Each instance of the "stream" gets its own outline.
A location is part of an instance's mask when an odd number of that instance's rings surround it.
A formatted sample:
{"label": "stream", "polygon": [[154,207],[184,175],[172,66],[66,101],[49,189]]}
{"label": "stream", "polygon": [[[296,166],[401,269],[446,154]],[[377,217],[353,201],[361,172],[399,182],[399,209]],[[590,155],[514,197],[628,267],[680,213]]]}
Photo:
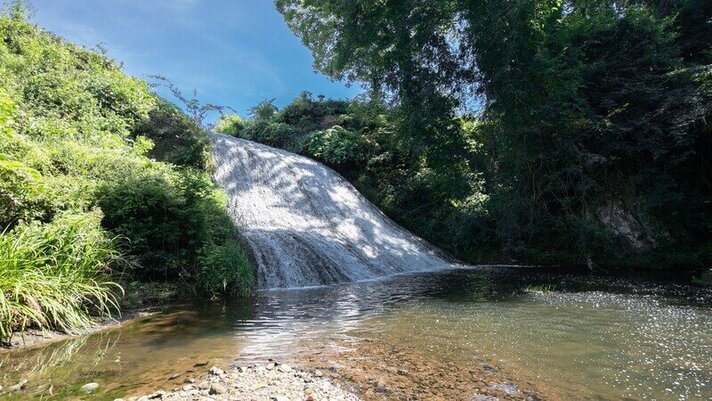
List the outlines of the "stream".
{"label": "stream", "polygon": [[[712,291],[708,288],[621,277],[609,277],[525,268],[478,267],[394,276],[378,280],[302,289],[259,291],[253,298],[235,303],[177,304],[164,312],[111,331],[67,340],[39,349],[0,353],[0,384],[5,388],[22,379],[29,380],[26,392],[3,397],[9,399],[84,399],[77,389],[87,382],[97,382],[102,387],[91,399],[111,400],[171,386],[170,375],[196,371],[195,365],[224,366],[263,363],[272,358],[305,367],[334,365],[335,377],[356,365],[363,372],[402,368],[388,365],[374,345],[396,344],[411,369],[427,370],[435,361],[455,369],[475,368],[478,376],[496,370],[500,377],[510,378],[514,387],[531,384],[543,399],[584,400],[712,400]],[[474,384],[466,379],[444,384],[466,401],[472,394]],[[367,387],[366,378],[353,375],[347,384],[362,390]],[[413,388],[414,398],[430,399]]]}

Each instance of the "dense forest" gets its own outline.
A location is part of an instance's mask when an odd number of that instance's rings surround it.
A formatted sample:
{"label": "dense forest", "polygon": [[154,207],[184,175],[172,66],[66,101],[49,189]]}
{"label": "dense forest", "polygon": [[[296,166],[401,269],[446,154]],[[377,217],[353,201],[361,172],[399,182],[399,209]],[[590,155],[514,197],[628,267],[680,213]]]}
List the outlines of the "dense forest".
{"label": "dense forest", "polygon": [[252,281],[252,271],[225,210],[225,195],[210,179],[208,134],[174,105],[152,93],[149,83],[125,75],[118,64],[97,51],[89,50],[68,43],[28,22],[21,1],[0,14],[0,214],[0,343],[9,339],[15,330],[38,327],[71,331],[89,324],[91,312],[115,313],[124,293],[119,285],[139,280],[178,280],[195,293],[207,295],[248,291]]}
{"label": "dense forest", "polygon": [[251,118],[225,117],[216,129],[311,156],[330,164],[398,222],[466,262],[576,264],[609,268],[640,267],[690,273],[712,264],[712,125],[712,2],[701,0],[653,1],[467,1],[463,0],[358,2],[339,0],[278,0],[277,6],[289,25],[313,53],[315,68],[331,77],[360,83],[368,88],[368,97],[347,101],[314,99],[307,92],[279,111],[269,100],[254,107]]}

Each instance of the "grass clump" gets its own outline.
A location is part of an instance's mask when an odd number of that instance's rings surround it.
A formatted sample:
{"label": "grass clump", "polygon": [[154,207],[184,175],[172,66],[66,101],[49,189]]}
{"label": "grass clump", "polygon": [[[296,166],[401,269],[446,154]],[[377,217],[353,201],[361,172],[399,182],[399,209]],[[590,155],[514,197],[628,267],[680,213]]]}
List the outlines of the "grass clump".
{"label": "grass clump", "polygon": [[120,287],[109,280],[113,269],[128,266],[128,262],[116,252],[113,239],[109,238],[100,226],[101,213],[97,210],[81,214],[68,214],[57,217],[51,223],[43,224],[37,222],[21,223],[10,232],[0,236],[0,341],[9,340],[16,331],[23,331],[28,327],[38,327],[69,332],[91,325],[91,313],[98,311],[107,315],[118,311],[118,297],[122,292]]}

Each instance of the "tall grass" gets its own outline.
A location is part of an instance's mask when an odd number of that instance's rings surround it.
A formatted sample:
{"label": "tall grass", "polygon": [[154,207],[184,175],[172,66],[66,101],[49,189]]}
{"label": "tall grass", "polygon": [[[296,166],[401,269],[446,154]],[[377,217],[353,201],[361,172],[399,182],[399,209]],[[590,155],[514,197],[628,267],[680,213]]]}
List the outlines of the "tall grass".
{"label": "tall grass", "polygon": [[49,224],[21,223],[11,231],[0,234],[0,342],[8,342],[17,331],[21,332],[30,327],[59,330],[70,334],[92,324],[91,313],[111,316],[114,311],[118,311],[117,294],[122,292],[120,286],[107,280],[112,267],[128,263],[117,254],[113,242],[100,227],[101,214],[98,210],[87,213],[59,215]]}

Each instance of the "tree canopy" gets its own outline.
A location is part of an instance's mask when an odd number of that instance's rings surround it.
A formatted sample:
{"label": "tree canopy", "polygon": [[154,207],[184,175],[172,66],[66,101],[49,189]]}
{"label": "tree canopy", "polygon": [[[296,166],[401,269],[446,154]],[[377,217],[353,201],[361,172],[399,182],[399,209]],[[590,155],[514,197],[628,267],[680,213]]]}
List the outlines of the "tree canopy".
{"label": "tree canopy", "polygon": [[372,95],[394,104],[398,118],[396,133],[436,169],[461,153],[465,146],[460,118],[477,120],[490,212],[494,218],[496,235],[509,255],[530,260],[579,261],[592,257],[609,263],[699,265],[710,264],[712,177],[710,128],[712,43],[712,3],[703,0],[651,1],[575,0],[428,0],[376,1],[316,0],[276,0],[289,26],[313,53],[315,67],[332,77],[367,83]]}

